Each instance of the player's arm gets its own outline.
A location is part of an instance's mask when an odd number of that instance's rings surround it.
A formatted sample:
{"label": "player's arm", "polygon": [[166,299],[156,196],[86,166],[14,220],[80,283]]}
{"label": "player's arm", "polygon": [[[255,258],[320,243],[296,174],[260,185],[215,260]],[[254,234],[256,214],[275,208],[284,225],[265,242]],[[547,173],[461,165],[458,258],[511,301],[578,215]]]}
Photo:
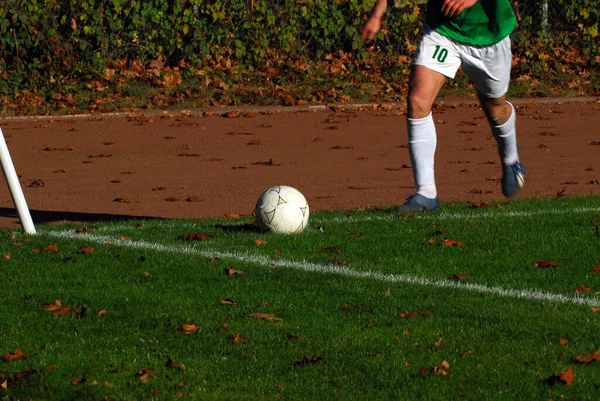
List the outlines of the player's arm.
{"label": "player's arm", "polygon": [[381,20],[387,8],[387,0],[377,0],[373,10],[367,22],[364,26],[362,30],[361,35],[363,42],[371,42],[381,27]]}
{"label": "player's arm", "polygon": [[462,11],[475,5],[479,0],[444,0],[442,6],[441,10],[443,15],[447,17],[451,17],[459,15]]}

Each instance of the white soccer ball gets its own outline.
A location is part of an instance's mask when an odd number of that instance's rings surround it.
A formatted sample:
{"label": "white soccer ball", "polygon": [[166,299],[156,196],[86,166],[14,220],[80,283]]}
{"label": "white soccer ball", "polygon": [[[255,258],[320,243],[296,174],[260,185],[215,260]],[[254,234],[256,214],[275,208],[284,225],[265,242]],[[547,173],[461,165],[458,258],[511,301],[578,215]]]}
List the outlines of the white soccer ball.
{"label": "white soccer ball", "polygon": [[274,233],[300,233],[307,227],[309,218],[309,206],[304,196],[299,191],[292,187],[283,185],[279,185],[268,189],[258,198],[255,209],[255,214],[257,226],[261,229],[270,231]]}

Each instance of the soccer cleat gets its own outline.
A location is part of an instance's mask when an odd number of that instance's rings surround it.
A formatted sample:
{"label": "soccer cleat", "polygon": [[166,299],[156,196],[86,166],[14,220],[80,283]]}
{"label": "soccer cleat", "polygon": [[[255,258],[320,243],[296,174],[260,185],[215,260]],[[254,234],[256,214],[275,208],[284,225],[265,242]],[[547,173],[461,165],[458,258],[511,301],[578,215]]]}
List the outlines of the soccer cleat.
{"label": "soccer cleat", "polygon": [[524,165],[523,165],[518,161],[511,165],[502,165],[503,170],[502,191],[505,197],[510,198],[518,194],[524,185],[527,176]]}
{"label": "soccer cleat", "polygon": [[406,202],[403,204],[397,207],[396,211],[400,213],[421,211],[422,210],[432,210],[436,209],[439,205],[439,201],[438,197],[431,199],[417,193],[406,198]]}

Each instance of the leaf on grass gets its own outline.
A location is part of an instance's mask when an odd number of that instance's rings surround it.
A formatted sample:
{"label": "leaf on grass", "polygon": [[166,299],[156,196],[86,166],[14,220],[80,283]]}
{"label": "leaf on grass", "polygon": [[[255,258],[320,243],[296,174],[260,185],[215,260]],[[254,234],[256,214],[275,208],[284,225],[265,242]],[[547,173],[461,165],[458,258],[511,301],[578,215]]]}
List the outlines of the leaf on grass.
{"label": "leaf on grass", "polygon": [[254,244],[257,246],[262,246],[267,244],[267,241],[263,240],[265,239],[259,238],[255,240],[254,239]]}
{"label": "leaf on grass", "polygon": [[591,352],[583,356],[577,356],[572,358],[573,362],[575,362],[581,364],[589,364],[593,362],[600,362],[600,350],[596,350],[596,351]]}
{"label": "leaf on grass", "polygon": [[588,287],[584,285],[580,285],[582,286],[576,288],[575,291],[580,294],[580,293],[589,292],[592,290]]}
{"label": "leaf on grass", "polygon": [[236,219],[240,218],[240,215],[236,213],[232,212],[229,212],[224,214],[224,217],[230,219]]}
{"label": "leaf on grass", "polygon": [[97,316],[102,316],[107,314],[108,312],[108,310],[104,309],[102,310],[100,310],[97,314]]}
{"label": "leaf on grass", "polygon": [[441,240],[440,245],[443,247],[451,247],[455,246],[460,247],[464,246],[464,243],[462,242],[450,239],[446,239],[442,241]]}
{"label": "leaf on grass", "polygon": [[196,333],[200,328],[200,327],[197,323],[193,322],[189,323],[186,323],[180,326],[179,329],[184,332],[184,333],[189,335],[190,334]]}
{"label": "leaf on grass", "polygon": [[303,358],[295,362],[294,361],[294,366],[298,366],[303,367],[309,364],[315,364],[326,359],[322,356],[324,355],[312,356],[308,356],[304,355]]}
{"label": "leaf on grass", "polygon": [[466,274],[459,273],[457,274],[453,274],[449,277],[452,279],[457,281],[468,280],[470,279],[470,275]]}
{"label": "leaf on grass", "polygon": [[555,262],[548,261],[546,260],[540,259],[534,263],[533,268],[554,268],[560,266],[560,264]]}
{"label": "leaf on grass", "polygon": [[70,381],[71,384],[74,385],[79,385],[85,383],[87,380],[87,378],[83,376],[84,377],[73,377]]}
{"label": "leaf on grass", "polygon": [[214,238],[213,237],[213,236],[209,234],[205,233],[186,233],[182,235],[182,239],[189,241],[203,241]]}
{"label": "leaf on grass", "polygon": [[331,264],[338,265],[346,265],[347,263],[347,261],[346,260],[335,257],[334,256],[331,260]]}
{"label": "leaf on grass", "polygon": [[281,320],[281,318],[277,318],[274,314],[262,313],[248,313],[247,316],[250,317],[262,320],[272,321],[276,321],[276,322]]}
{"label": "leaf on grass", "polygon": [[567,371],[559,373],[560,374],[555,374],[546,379],[544,383],[551,385],[559,384],[563,384],[567,387],[571,386],[575,380],[575,376],[570,365],[567,370]]}
{"label": "leaf on grass", "polygon": [[52,244],[42,249],[42,252],[49,253],[54,252],[58,252],[58,250],[57,245],[53,244]]}
{"label": "leaf on grass", "polygon": [[83,246],[78,249],[77,253],[82,254],[90,254],[95,252],[95,249],[91,247],[85,246]]}
{"label": "leaf on grass", "polygon": [[304,340],[301,336],[297,336],[290,333],[288,333],[287,336],[288,340],[295,341],[304,342]]}
{"label": "leaf on grass", "polygon": [[177,363],[172,360],[169,356],[165,364],[165,365],[168,369],[185,370],[186,368],[184,364],[182,363]]}
{"label": "leaf on grass", "polygon": [[590,272],[595,273],[600,273],[600,265],[593,267],[590,271]]}
{"label": "leaf on grass", "polygon": [[241,337],[241,333],[239,332],[234,334],[231,337],[231,339],[234,344],[241,344],[248,343],[249,340]]}
{"label": "leaf on grass", "polygon": [[322,247],[313,249],[313,252],[324,252],[341,253],[341,250],[339,246],[325,246],[327,247]]}
{"label": "leaf on grass", "polygon": [[445,360],[440,363],[433,369],[433,373],[437,375],[446,376],[450,374],[451,372],[450,364]]}
{"label": "leaf on grass", "polygon": [[566,339],[561,337],[560,339],[559,337],[559,341],[561,345],[566,345],[569,341]]}
{"label": "leaf on grass", "polygon": [[150,379],[155,377],[154,373],[152,375],[153,369],[145,368],[137,372],[135,376],[143,383],[148,383]]}
{"label": "leaf on grass", "polygon": [[56,300],[54,304],[47,304],[44,309],[45,311],[49,311],[54,313],[55,316],[65,316],[72,313],[75,313],[76,310],[74,308],[63,306],[62,305],[60,300]]}
{"label": "leaf on grass", "polygon": [[4,354],[3,359],[5,361],[14,361],[23,359],[27,358],[29,354],[28,353],[24,353],[18,348],[13,352],[8,352]]}
{"label": "leaf on grass", "polygon": [[239,303],[236,302],[228,298],[225,299],[220,301],[220,304],[226,306],[239,306]]}
{"label": "leaf on grass", "polygon": [[229,276],[243,275],[245,273],[242,271],[231,267],[224,269],[224,273]]}

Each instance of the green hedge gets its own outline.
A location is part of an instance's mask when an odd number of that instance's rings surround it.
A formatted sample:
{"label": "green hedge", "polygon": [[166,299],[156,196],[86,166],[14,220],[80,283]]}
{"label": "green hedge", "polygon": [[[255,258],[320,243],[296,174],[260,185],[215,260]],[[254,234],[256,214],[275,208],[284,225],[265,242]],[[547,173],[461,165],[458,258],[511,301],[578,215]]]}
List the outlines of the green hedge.
{"label": "green hedge", "polygon": [[[325,55],[343,56],[358,65],[373,57],[383,61],[411,55],[411,47],[416,43],[424,9],[424,1],[392,0],[383,31],[376,40],[376,46],[367,48],[360,42],[359,31],[373,5],[374,0],[131,0],[14,0],[0,4],[0,93],[7,95],[26,90],[47,94],[64,91],[68,87],[98,79],[115,80],[112,74],[107,75],[107,68],[118,71],[137,67],[140,73],[131,77],[152,82],[153,75],[144,73],[153,59],[182,71],[203,69],[208,74],[228,68],[249,71],[263,71],[272,66],[301,61],[305,63],[318,65]],[[600,42],[598,27],[600,13],[597,0],[550,0],[559,13],[550,30],[540,27],[539,18],[531,17],[539,14],[539,2],[531,2],[530,10],[522,8],[527,1],[518,2],[520,25],[514,36],[515,54],[528,61],[517,66],[516,74],[533,74],[532,79],[544,79],[550,70],[571,72],[583,69],[598,71]],[[396,62],[383,67],[400,68]],[[396,74],[405,74],[407,69],[401,68]],[[383,68],[383,74],[392,73]]]}

